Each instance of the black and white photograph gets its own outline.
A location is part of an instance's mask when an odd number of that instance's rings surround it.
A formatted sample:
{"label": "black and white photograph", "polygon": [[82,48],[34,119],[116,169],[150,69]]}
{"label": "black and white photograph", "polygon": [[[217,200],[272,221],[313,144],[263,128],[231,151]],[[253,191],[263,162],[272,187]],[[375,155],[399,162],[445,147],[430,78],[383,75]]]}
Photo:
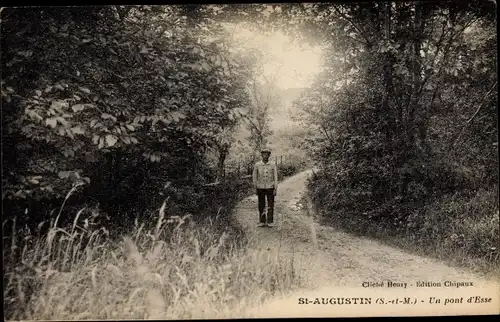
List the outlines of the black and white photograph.
{"label": "black and white photograph", "polygon": [[500,314],[500,254],[497,51],[497,1],[416,0],[404,1],[228,2],[103,5],[13,6],[0,8],[3,301],[4,321],[39,320],[164,320],[333,317],[481,316]]}

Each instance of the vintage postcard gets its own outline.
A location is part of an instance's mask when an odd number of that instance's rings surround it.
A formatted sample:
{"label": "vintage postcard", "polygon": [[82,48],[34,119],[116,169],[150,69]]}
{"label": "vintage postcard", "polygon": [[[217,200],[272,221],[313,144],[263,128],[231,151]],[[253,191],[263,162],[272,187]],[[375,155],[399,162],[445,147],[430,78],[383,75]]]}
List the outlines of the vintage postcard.
{"label": "vintage postcard", "polygon": [[196,4],[3,7],[0,12],[1,44],[2,179],[4,287],[4,320],[209,319],[308,317],[361,317],[495,315],[500,313],[500,264],[496,1],[371,1],[263,3],[216,3]]}

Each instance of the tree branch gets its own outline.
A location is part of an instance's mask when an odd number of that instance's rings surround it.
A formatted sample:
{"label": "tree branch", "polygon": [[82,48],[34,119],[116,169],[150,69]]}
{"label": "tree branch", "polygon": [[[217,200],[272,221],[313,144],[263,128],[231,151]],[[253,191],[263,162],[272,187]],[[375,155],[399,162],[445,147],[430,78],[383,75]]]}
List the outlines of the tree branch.
{"label": "tree branch", "polygon": [[366,46],[368,46],[368,43],[367,43],[363,41],[350,36],[351,35],[347,35],[347,38],[349,38]]}
{"label": "tree branch", "polygon": [[[455,34],[451,34],[450,38],[444,49],[444,56],[442,60],[443,62],[447,58],[452,44],[456,39],[459,36],[464,32],[467,27],[477,20],[473,16],[468,22],[463,25],[465,26]],[[440,74],[442,69],[443,69],[444,63],[442,63],[437,73],[430,73],[422,82],[415,96],[415,100],[413,103],[410,97],[409,107],[412,107],[419,103],[420,99],[421,99],[423,90],[425,86],[431,77],[437,74]],[[438,55],[438,50],[433,59],[432,67],[434,67],[437,55]],[[441,41],[444,33],[444,31],[440,39],[438,45]],[[437,50],[440,48],[438,46]]]}
{"label": "tree branch", "polygon": [[333,6],[334,10],[344,19],[348,21],[359,33],[366,41],[365,45],[370,45],[371,42],[370,41],[366,36],[363,30],[359,27],[350,19],[337,8],[337,6]]}
{"label": "tree branch", "polygon": [[244,115],[243,118],[246,119],[251,126],[252,127],[258,132],[260,133],[261,132],[260,128],[256,125],[255,124],[251,118],[246,115]]}
{"label": "tree branch", "polygon": [[[276,71],[276,72],[273,78],[272,77],[272,81],[267,80],[267,77],[266,80],[268,84],[268,91],[267,99],[266,100],[267,106],[269,105],[271,98],[271,94],[273,90],[275,87],[276,80],[278,73],[282,66],[281,64]],[[269,85],[269,84],[273,84],[271,85]]]}
{"label": "tree branch", "polygon": [[446,28],[445,30],[446,24],[446,22],[443,22],[442,25],[442,31],[439,39],[437,44],[436,45],[436,52],[432,60],[431,68],[433,68],[437,59],[438,54],[440,53],[441,49],[442,42],[446,33]]}
{"label": "tree branch", "polygon": [[[437,72],[435,73],[431,71],[424,79],[421,83],[417,92],[412,91],[410,94],[410,98],[408,102],[407,108],[413,108],[420,100],[422,91],[429,80],[436,74],[440,74],[444,64],[442,63]],[[437,45],[436,46],[436,52],[432,60],[431,68],[435,68],[434,67],[436,63],[437,57],[440,52],[442,46],[442,42],[444,38],[446,31],[445,29],[446,23],[443,23],[443,27],[441,35]],[[442,62],[446,59],[450,51],[451,44],[453,43],[455,35],[451,34],[450,38],[443,51],[443,57]]]}
{"label": "tree branch", "polygon": [[[479,106],[475,112],[470,119],[466,122],[457,136],[451,145],[449,149],[450,151],[458,141],[458,140],[467,128],[469,125],[474,119],[485,104],[484,101],[483,103],[479,105]],[[484,96],[482,100],[483,101],[487,100],[486,99],[497,85],[497,80],[494,84]]]}
{"label": "tree branch", "polygon": [[256,82],[257,74],[255,74],[253,80],[253,88],[252,93],[256,101],[257,106],[260,106],[260,99],[262,96],[258,89]]}
{"label": "tree branch", "polygon": [[121,6],[115,6],[115,10],[116,10],[119,16],[121,22],[122,20],[122,23],[132,8],[131,6],[124,6],[124,8],[121,8]]}

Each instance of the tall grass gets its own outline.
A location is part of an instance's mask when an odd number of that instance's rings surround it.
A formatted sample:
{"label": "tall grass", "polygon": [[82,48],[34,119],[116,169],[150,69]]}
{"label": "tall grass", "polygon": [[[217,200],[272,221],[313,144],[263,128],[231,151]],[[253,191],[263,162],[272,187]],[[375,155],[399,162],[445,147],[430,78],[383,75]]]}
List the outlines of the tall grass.
{"label": "tall grass", "polygon": [[168,216],[165,202],[160,209],[154,224],[135,220],[135,227],[118,241],[112,241],[106,228],[91,228],[94,217],[83,218],[83,209],[75,215],[73,225],[64,229],[57,227],[57,220],[51,223],[49,231],[43,234],[34,233],[28,230],[20,230],[13,235],[4,254],[4,310],[6,319],[11,320],[27,319],[31,320],[125,319],[173,319],[238,317],[248,305],[257,305],[273,294],[286,292],[297,286],[291,261],[271,257],[268,253],[249,253],[227,232],[220,232],[220,218],[208,220],[202,225],[187,218]]}

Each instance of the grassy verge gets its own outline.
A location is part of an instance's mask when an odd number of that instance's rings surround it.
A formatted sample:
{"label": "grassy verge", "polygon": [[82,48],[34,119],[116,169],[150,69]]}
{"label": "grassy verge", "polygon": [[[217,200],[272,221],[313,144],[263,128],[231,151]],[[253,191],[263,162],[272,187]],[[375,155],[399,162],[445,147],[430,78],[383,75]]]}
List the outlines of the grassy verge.
{"label": "grassy verge", "polygon": [[[76,217],[74,226],[64,230],[53,225],[46,236],[18,235],[18,241],[12,243],[4,265],[4,308],[6,319],[142,319],[146,318],[167,319],[234,317],[247,306],[261,302],[269,296],[292,288],[294,283],[293,268],[290,263],[269,258],[264,254],[248,254],[224,233],[220,234],[214,233],[218,218],[210,219],[202,225],[193,223],[187,218],[165,218],[165,210],[161,208],[156,226],[146,229],[145,225],[137,223],[136,227],[119,242],[109,241],[106,229],[92,230],[87,217],[87,227],[80,227]],[[20,258],[13,258],[16,248],[22,250]]]}
{"label": "grassy verge", "polygon": [[[96,319],[160,319],[227,318],[240,316],[248,307],[258,305],[271,296],[289,291],[296,287],[297,279],[291,262],[269,257],[267,253],[247,253],[245,238],[231,220],[230,211],[234,204],[246,194],[245,185],[239,189],[222,186],[212,192],[218,195],[228,193],[232,196],[215,216],[200,218],[169,216],[165,203],[158,211],[155,219],[141,221],[138,217],[133,227],[121,234],[121,238],[111,238],[108,230],[97,225],[99,214],[82,210],[76,213],[72,225],[61,229],[57,224],[58,218],[50,224],[50,228],[43,233],[20,229],[11,239],[4,239],[4,306],[5,316],[7,320]],[[212,209],[215,204],[206,206]]]}
{"label": "grassy verge", "polygon": [[338,210],[333,210],[328,200],[315,200],[315,206],[317,210],[319,219],[326,225],[333,226],[358,236],[365,236],[373,238],[392,246],[398,247],[419,255],[432,257],[441,260],[450,265],[463,268],[484,276],[496,278],[500,275],[500,244],[498,198],[498,191],[496,187],[489,189],[484,189],[473,192],[469,191],[464,191],[448,194],[419,206],[414,206],[405,222],[398,222],[397,226],[392,222],[374,220],[361,213],[346,209]]}

